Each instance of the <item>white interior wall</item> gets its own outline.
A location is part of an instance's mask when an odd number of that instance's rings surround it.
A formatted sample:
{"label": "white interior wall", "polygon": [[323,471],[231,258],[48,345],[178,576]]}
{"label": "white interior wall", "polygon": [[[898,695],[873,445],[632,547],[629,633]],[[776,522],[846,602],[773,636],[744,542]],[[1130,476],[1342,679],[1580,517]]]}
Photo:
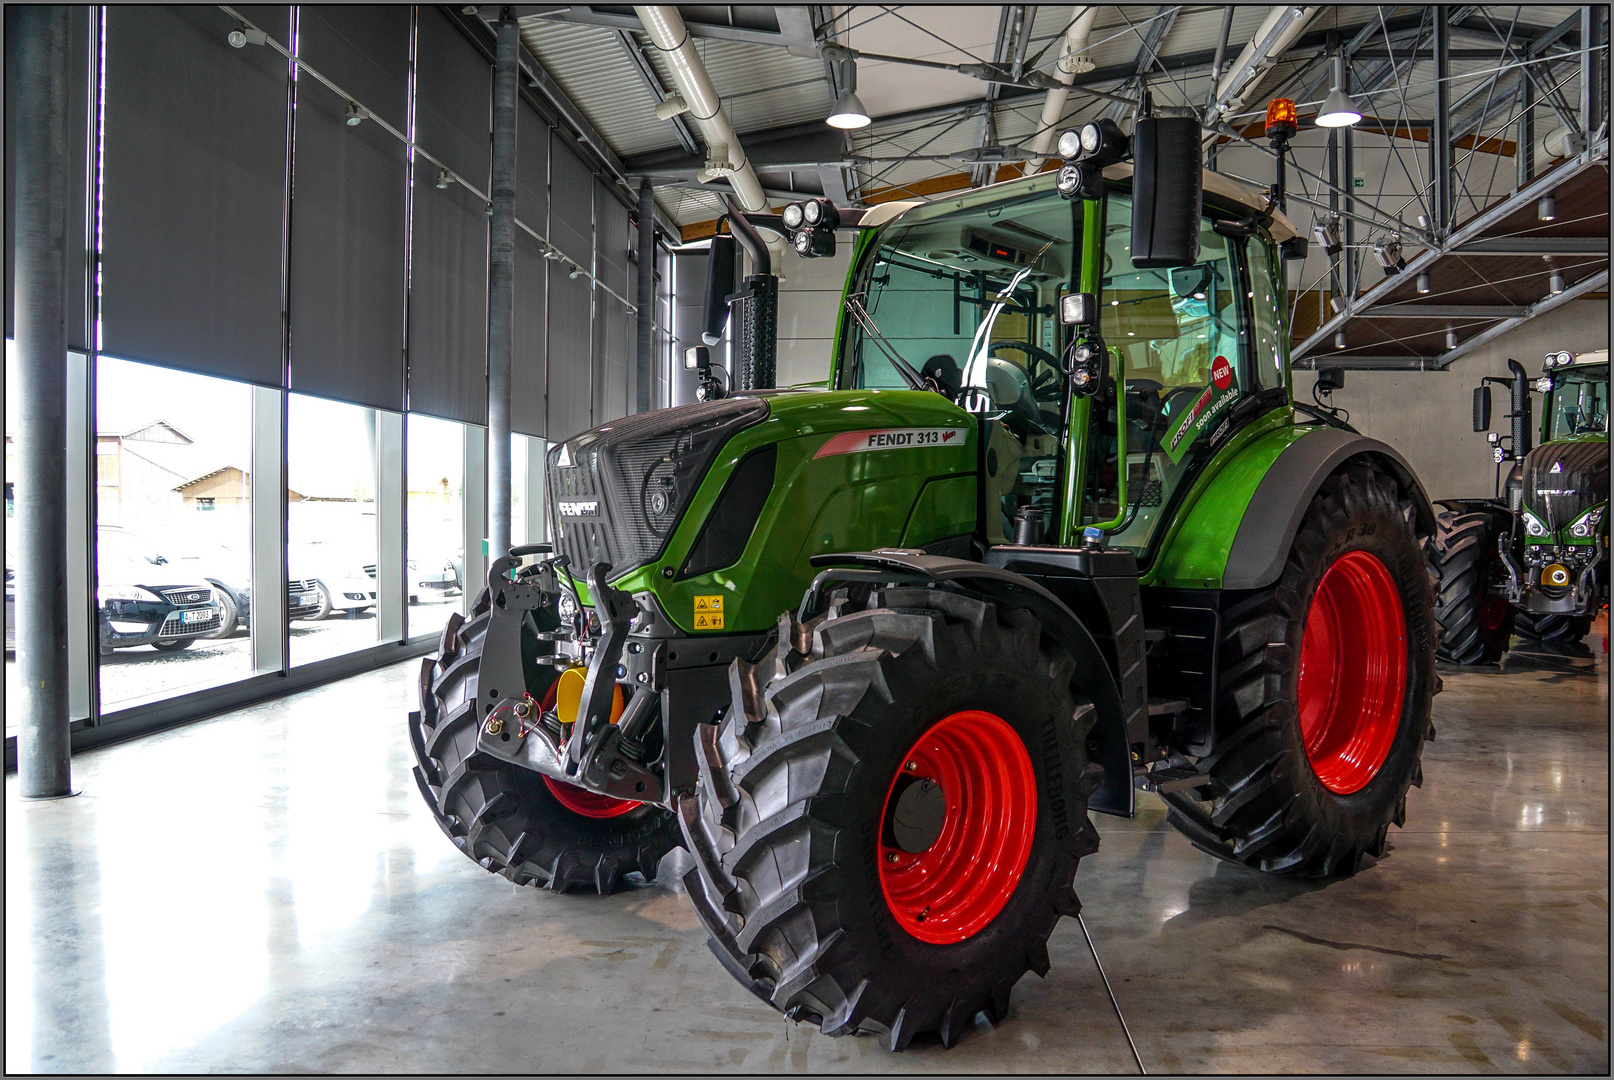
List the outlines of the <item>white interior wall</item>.
{"label": "white interior wall", "polygon": [[[1540,374],[1545,353],[1561,350],[1580,352],[1609,348],[1609,301],[1589,299],[1569,302],[1472,351],[1442,372],[1394,371],[1346,371],[1346,387],[1333,395],[1334,403],[1350,411],[1350,423],[1365,434],[1390,444],[1406,457],[1421,478],[1431,498],[1490,497],[1494,491],[1496,470],[1484,435],[1472,431],[1471,415],[1472,390],[1485,375],[1506,376],[1509,356],[1523,364],[1532,377]],[[1494,388],[1493,430],[1506,433],[1507,396],[1503,387]],[[1293,374],[1296,399],[1310,402],[1315,374],[1299,369]],[[1540,395],[1535,395],[1533,420],[1540,421]]]}

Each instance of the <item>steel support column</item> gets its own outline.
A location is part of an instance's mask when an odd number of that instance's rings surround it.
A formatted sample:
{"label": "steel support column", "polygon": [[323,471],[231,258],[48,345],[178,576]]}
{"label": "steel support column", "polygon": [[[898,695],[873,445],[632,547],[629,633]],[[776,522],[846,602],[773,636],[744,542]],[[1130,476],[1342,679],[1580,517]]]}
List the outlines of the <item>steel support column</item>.
{"label": "steel support column", "polygon": [[71,795],[69,700],[66,429],[66,226],[68,178],[67,105],[69,10],[66,6],[20,6],[5,52],[16,73],[15,210],[15,338],[18,356],[18,388],[21,396],[16,512],[19,537],[16,620],[22,715],[17,742],[21,793],[26,799]]}
{"label": "steel support column", "polygon": [[1430,230],[1436,238],[1443,240],[1454,227],[1452,190],[1453,170],[1450,130],[1450,31],[1446,10],[1436,5],[1433,9],[1434,20],[1432,37],[1436,81],[1434,89],[1434,111],[1429,134],[1429,158],[1432,189],[1430,203],[1432,221]]}
{"label": "steel support column", "polygon": [[1520,71],[1520,113],[1517,128],[1515,151],[1515,163],[1516,169],[1515,190],[1525,187],[1533,178],[1535,131],[1533,119],[1535,100],[1534,84],[1527,71]]}
{"label": "steel support column", "polygon": [[[1341,207],[1344,214],[1342,225],[1342,238],[1345,248],[1343,252],[1343,294],[1342,307],[1353,302],[1358,290],[1358,253],[1355,247],[1356,237],[1356,225],[1354,215],[1354,198],[1348,194],[1343,197]],[[1347,192],[1354,191],[1354,172],[1355,162],[1354,129],[1348,126],[1341,131],[1341,187]],[[1350,69],[1347,63],[1345,73],[1345,89],[1350,93]]]}
{"label": "steel support column", "polygon": [[640,180],[638,195],[638,209],[636,322],[637,340],[635,364],[636,378],[636,412],[647,412],[653,407],[654,372],[652,363],[654,350],[655,290],[654,266],[655,260],[654,197],[649,179]]}
{"label": "steel support column", "polygon": [[519,45],[518,25],[507,8],[496,26],[497,37],[493,92],[493,126],[490,199],[489,288],[487,363],[488,423],[488,536],[491,556],[498,557],[510,548],[511,485],[510,440],[511,357],[513,348],[515,197],[517,147],[516,138]]}

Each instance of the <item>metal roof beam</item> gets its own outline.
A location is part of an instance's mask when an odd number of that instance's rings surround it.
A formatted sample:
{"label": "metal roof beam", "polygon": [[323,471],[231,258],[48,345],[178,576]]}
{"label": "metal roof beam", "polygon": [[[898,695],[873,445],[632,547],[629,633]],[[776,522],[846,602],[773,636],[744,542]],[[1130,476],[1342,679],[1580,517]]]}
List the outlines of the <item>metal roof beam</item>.
{"label": "metal roof beam", "polygon": [[1406,303],[1370,308],[1359,313],[1359,318],[1366,319],[1448,318],[1453,319],[1502,319],[1522,317],[1527,309],[1516,306]]}
{"label": "metal roof beam", "polygon": [[[658,105],[669,96],[669,91],[650,62],[636,34],[628,30],[618,29],[615,32],[627,57]],[[701,146],[682,114],[671,118],[669,122],[686,152],[693,155],[701,153]]]}
{"label": "metal roof beam", "polygon": [[1610,252],[1610,241],[1608,237],[1545,237],[1520,236],[1492,239],[1483,239],[1472,241],[1456,249],[1465,255],[1513,255],[1530,254],[1599,255],[1608,256]]}
{"label": "metal roof beam", "polygon": [[[700,21],[696,13],[711,12],[711,7],[686,7],[685,23],[691,36],[775,46],[812,48],[815,44],[811,18],[805,6],[721,5],[730,18],[728,22]],[[643,25],[631,9],[590,5],[556,5],[511,5],[510,9],[516,18],[539,18],[549,21],[602,26],[618,29],[638,29]],[[501,5],[482,5],[496,19]],[[773,27],[768,26],[762,11],[773,12]],[[736,12],[745,12],[750,18],[736,23]]]}
{"label": "metal roof beam", "polygon": [[1610,271],[1606,268],[1558,294],[1549,296],[1528,307],[1521,316],[1499,323],[1483,332],[1461,343],[1455,348],[1441,355],[1438,362],[1442,370],[1472,350],[1506,333],[1531,319],[1590,293],[1605,289],[1609,283]]}

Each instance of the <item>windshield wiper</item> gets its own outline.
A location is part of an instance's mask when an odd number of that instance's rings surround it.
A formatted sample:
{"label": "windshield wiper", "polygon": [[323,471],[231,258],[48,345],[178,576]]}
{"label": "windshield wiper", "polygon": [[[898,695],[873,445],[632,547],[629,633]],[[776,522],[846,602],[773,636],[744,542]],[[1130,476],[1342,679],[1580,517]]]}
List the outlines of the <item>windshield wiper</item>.
{"label": "windshield wiper", "polygon": [[912,390],[926,390],[925,380],[907,361],[898,354],[877,328],[865,309],[860,298],[866,294],[854,293],[847,296],[846,307],[865,334],[873,341],[885,357],[909,385]]}

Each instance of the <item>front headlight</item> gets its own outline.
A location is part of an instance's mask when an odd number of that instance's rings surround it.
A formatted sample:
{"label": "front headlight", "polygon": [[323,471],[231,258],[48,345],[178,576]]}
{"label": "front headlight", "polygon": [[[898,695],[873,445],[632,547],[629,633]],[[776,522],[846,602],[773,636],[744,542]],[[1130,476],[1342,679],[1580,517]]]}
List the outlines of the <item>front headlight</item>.
{"label": "front headlight", "polygon": [[152,592],[145,589],[133,586],[107,586],[99,589],[97,595],[99,605],[105,606],[108,601],[115,600],[157,602],[163,602],[161,597]]}
{"label": "front headlight", "polygon": [[1588,537],[1596,530],[1603,516],[1604,508],[1600,507],[1590,511],[1583,515],[1571,526],[1570,531],[1573,536],[1580,538]]}
{"label": "front headlight", "polygon": [[1532,536],[1540,537],[1548,535],[1548,529],[1538,518],[1526,509],[1522,515],[1524,520],[1527,533]]}

